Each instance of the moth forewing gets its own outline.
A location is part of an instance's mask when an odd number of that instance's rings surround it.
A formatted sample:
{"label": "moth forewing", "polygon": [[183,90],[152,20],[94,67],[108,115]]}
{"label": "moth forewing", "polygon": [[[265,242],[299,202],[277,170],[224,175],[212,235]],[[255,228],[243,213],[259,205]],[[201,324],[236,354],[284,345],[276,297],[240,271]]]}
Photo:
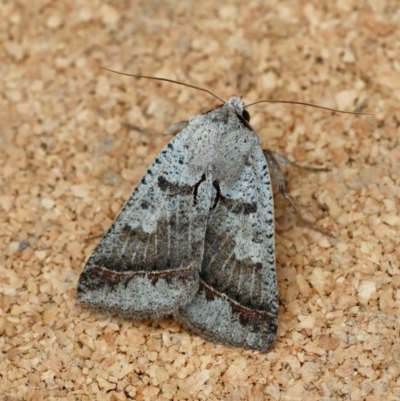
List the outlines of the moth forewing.
{"label": "moth forewing", "polygon": [[[145,318],[159,318],[172,313],[192,299],[198,290],[199,280],[198,274],[202,261],[205,230],[211,199],[212,184],[210,178],[202,180],[202,176],[189,176],[186,145],[188,138],[192,134],[190,129],[185,129],[170,142],[155,160],[89,259],[80,277],[78,285],[78,296],[80,301],[91,306],[140,319]],[[193,196],[196,187],[201,190],[201,196]]]}
{"label": "moth forewing", "polygon": [[253,349],[264,352],[268,350],[274,341],[277,328],[277,314],[278,310],[274,247],[274,215],[272,189],[267,165],[260,146],[254,146],[240,175],[232,186],[227,190],[220,189],[219,200],[215,208],[210,210],[205,239],[205,249],[200,276],[200,288],[194,299],[174,315],[186,326],[209,340],[227,345]]}

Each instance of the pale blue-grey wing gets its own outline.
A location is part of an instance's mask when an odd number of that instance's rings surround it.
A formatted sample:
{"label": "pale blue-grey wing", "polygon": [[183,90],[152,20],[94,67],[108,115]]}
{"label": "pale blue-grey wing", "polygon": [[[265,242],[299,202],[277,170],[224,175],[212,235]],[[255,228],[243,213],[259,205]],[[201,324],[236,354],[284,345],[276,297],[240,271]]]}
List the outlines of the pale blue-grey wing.
{"label": "pale blue-grey wing", "polygon": [[214,198],[209,215],[205,240],[204,256],[201,269],[199,291],[191,302],[176,313],[176,317],[185,325],[209,340],[233,346],[259,350],[265,352],[273,343],[276,335],[278,307],[274,249],[274,223],[273,194],[267,165],[261,149],[257,145],[250,155],[240,177],[228,191],[214,182]]}
{"label": "pale blue-grey wing", "polygon": [[212,183],[205,175],[197,176],[188,174],[186,140],[192,133],[190,129],[185,129],[168,144],[151,166],[89,259],[80,277],[78,285],[78,296],[80,301],[95,307],[136,318],[159,318],[173,312],[179,307],[189,302],[198,290],[200,269],[204,250],[204,240],[212,190]]}

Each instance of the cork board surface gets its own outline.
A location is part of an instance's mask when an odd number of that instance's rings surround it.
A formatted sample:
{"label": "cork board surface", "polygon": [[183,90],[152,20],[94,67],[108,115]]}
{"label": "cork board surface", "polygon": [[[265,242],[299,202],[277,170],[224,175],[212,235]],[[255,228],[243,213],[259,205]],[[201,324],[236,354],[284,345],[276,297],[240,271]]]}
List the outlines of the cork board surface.
{"label": "cork board surface", "polygon": [[[0,252],[0,393],[3,400],[369,400],[400,400],[400,245],[400,11],[397,0],[277,1],[153,1],[40,1],[3,1],[0,5],[0,145]],[[223,98],[240,93],[247,103],[264,98],[305,101],[339,109],[374,113],[374,117],[337,114],[300,106],[266,103],[251,108],[251,122],[265,146],[301,164],[331,167],[327,173],[306,173],[293,169],[285,169],[290,192],[299,207],[314,223],[335,233],[338,238],[333,240],[305,226],[279,194],[276,198],[276,253],[280,303],[278,336],[273,348],[266,354],[214,345],[188,332],[171,319],[136,322],[83,309],[76,301],[76,284],[83,265],[145,171],[169,139],[160,133],[173,122],[204,112],[219,104],[214,98],[189,88],[119,76],[97,68],[99,64],[118,70],[173,78],[208,88]]]}

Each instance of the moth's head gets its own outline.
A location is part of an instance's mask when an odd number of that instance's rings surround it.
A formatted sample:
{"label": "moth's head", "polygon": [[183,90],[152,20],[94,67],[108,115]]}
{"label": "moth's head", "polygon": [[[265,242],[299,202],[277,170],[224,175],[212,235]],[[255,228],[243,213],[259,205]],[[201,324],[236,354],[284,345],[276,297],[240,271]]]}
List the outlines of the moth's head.
{"label": "moth's head", "polygon": [[241,116],[248,122],[250,121],[250,115],[248,111],[244,108],[244,103],[241,98],[242,97],[233,96],[225,103],[227,106],[233,108],[237,114]]}

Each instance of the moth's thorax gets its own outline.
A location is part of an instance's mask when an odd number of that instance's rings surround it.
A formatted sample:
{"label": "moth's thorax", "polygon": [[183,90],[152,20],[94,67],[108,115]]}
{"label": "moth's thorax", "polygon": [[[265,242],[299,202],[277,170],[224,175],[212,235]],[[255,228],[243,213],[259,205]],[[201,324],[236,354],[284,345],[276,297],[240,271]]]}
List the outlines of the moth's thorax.
{"label": "moth's thorax", "polygon": [[232,108],[240,115],[242,115],[244,107],[244,103],[240,97],[234,96],[232,97],[224,104]]}
{"label": "moth's thorax", "polygon": [[218,181],[221,187],[230,188],[238,179],[254,147],[259,145],[260,141],[256,133],[252,130],[247,121],[243,116],[244,104],[240,97],[231,97],[228,101],[216,108],[192,120],[185,131],[186,135],[187,153],[186,158],[189,169],[191,180],[196,183],[203,174],[211,175],[214,181]]}

